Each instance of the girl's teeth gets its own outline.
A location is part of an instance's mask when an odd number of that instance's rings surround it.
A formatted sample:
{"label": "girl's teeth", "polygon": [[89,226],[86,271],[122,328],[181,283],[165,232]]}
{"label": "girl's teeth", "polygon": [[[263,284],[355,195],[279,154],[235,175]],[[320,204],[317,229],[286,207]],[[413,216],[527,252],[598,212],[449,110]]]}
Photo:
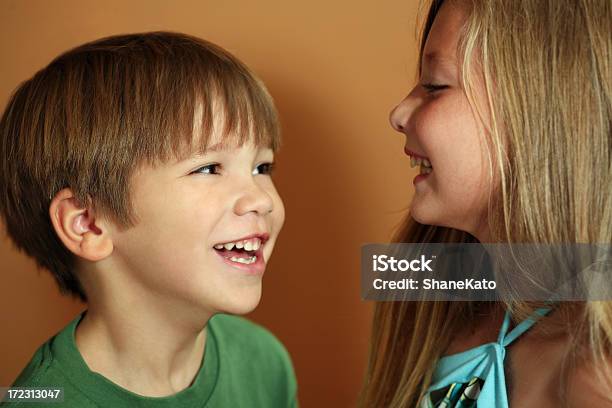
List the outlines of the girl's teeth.
{"label": "girl's teeth", "polygon": [[417,166],[420,166],[422,170],[423,168],[428,169],[432,169],[432,167],[431,163],[428,158],[423,158],[412,156],[411,157],[411,167],[413,168]]}
{"label": "girl's teeth", "polygon": [[253,243],[252,245],[251,241],[245,241],[244,248],[247,251],[251,251],[253,248]]}
{"label": "girl's teeth", "polygon": [[256,251],[260,248],[261,242],[259,239],[257,240],[253,243],[253,247],[252,250]]}
{"label": "girl's teeth", "polygon": [[242,242],[238,242],[235,244],[236,248],[241,249],[244,247],[244,243]]}
{"label": "girl's teeth", "polygon": [[234,246],[236,244],[232,243],[227,243],[223,245],[226,250],[231,250]]}
{"label": "girl's teeth", "polygon": [[224,245],[222,244],[218,244],[214,246],[214,248],[220,250],[224,248]]}
{"label": "girl's teeth", "polygon": [[411,167],[413,168],[417,166],[421,166],[422,165],[426,167],[431,167],[431,163],[428,159],[419,157],[411,156]]}

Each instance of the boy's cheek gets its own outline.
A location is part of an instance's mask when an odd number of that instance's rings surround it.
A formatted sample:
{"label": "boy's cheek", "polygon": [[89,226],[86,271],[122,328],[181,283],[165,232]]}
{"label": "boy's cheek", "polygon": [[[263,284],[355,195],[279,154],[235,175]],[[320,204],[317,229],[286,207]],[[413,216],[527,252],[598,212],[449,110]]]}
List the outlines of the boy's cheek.
{"label": "boy's cheek", "polygon": [[277,234],[281,230],[284,224],[285,218],[285,209],[284,204],[279,195],[278,198],[278,207],[277,205],[278,211],[276,224],[278,225],[277,228]]}

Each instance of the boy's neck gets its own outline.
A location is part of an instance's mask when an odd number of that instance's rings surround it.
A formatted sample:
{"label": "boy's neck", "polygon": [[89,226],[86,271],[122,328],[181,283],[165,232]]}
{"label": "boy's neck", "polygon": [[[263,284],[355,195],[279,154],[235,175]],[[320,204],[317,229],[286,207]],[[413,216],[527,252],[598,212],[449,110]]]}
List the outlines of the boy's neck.
{"label": "boy's neck", "polygon": [[78,349],[91,371],[97,372],[121,387],[140,395],[152,397],[159,397],[172,395],[188,387],[195,378],[201,367],[206,341],[206,332],[205,327],[208,319],[199,323],[181,321],[167,311],[160,313],[155,308],[131,307],[128,311],[96,306],[91,304],[76,330],[76,345]]}

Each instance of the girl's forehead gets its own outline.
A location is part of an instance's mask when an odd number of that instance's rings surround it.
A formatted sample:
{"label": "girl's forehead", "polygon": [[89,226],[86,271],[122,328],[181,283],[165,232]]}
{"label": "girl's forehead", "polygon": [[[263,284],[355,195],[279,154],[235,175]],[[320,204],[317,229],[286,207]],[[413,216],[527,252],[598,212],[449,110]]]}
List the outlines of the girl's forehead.
{"label": "girl's forehead", "polygon": [[430,32],[428,34],[424,50],[423,61],[423,65],[428,65],[442,63],[450,63],[455,64],[457,59],[457,49],[462,29],[466,21],[467,16],[465,8],[461,3],[454,1],[447,1],[441,7],[436,16]]}

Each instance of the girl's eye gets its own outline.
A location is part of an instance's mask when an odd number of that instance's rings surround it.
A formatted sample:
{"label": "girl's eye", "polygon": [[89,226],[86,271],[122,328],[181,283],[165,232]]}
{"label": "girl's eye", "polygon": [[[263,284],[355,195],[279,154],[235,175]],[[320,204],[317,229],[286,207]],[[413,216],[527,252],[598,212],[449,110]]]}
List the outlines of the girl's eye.
{"label": "girl's eye", "polygon": [[254,175],[258,174],[269,175],[271,174],[274,168],[274,163],[270,162],[268,163],[263,163],[258,165],[253,172]]}
{"label": "girl's eye", "polygon": [[201,167],[193,171],[191,174],[209,174],[216,175],[220,174],[219,171],[221,167],[221,165],[217,163],[212,163],[214,164],[209,164]]}
{"label": "girl's eye", "polygon": [[447,85],[440,85],[428,83],[426,83],[421,85],[426,91],[428,93],[432,93],[439,90],[444,89],[448,87]]}

